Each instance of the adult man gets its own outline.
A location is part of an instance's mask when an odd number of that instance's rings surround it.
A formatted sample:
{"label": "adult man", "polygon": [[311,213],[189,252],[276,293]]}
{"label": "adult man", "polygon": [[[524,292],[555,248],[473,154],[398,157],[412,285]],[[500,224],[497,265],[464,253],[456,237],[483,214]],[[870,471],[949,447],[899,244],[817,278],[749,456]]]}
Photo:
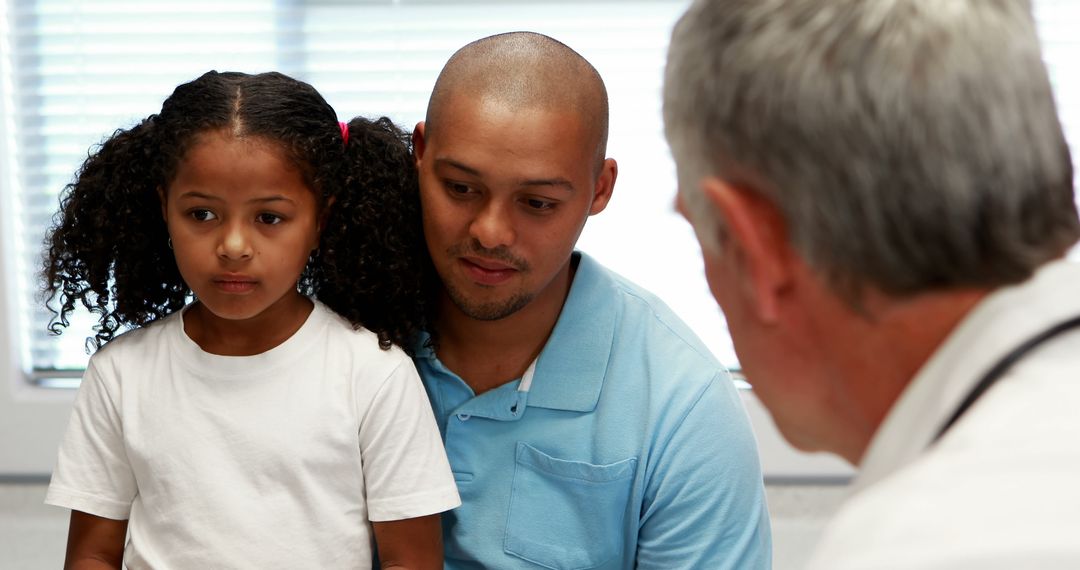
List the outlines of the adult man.
{"label": "adult man", "polygon": [[414,132],[415,157],[420,179],[424,231],[431,258],[442,284],[433,321],[433,344],[419,349],[416,360],[434,407],[464,504],[444,517],[446,563],[449,568],[766,568],[770,561],[770,537],[758,459],[747,420],[728,377],[690,331],[655,297],[608,271],[573,247],[588,217],[602,211],[610,199],[617,172],[615,160],[606,159],[607,95],[597,71],[567,46],[540,34],[512,33],[485,38],[465,46],[450,59],[437,80],[425,119]]}
{"label": "adult man", "polygon": [[833,451],[861,468],[854,495],[831,524],[811,566],[817,568],[1080,568],[1080,419],[1080,333],[1079,266],[1060,260],[1080,234],[1072,187],[1072,170],[1027,2],[981,0],[702,0],[691,6],[674,31],[665,79],[665,127],[679,171],[680,208],[697,229],[711,289],[724,310],[741,364],[784,435],[800,449]]}

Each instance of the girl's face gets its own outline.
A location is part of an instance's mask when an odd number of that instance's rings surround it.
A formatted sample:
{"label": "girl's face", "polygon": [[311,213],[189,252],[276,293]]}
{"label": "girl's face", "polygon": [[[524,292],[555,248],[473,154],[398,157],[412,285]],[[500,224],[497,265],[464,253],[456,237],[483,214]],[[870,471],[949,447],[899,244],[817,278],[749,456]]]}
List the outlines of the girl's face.
{"label": "girl's face", "polygon": [[319,244],[319,206],[314,193],[304,182],[300,172],[290,163],[277,145],[258,138],[236,138],[226,129],[202,133],[180,163],[174,179],[162,195],[163,209],[180,274],[209,314],[200,316],[220,319],[219,325],[236,324],[240,320],[256,326],[246,330],[295,330],[305,320],[310,306],[295,287],[311,253]]}

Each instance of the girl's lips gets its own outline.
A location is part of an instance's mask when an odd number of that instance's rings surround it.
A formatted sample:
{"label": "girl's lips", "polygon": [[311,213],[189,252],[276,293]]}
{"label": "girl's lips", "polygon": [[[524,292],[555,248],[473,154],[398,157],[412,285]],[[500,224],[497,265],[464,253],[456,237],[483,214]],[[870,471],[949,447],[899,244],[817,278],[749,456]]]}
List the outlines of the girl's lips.
{"label": "girl's lips", "polygon": [[219,280],[214,280],[214,284],[221,292],[238,294],[247,293],[253,290],[257,284],[254,280],[250,280],[217,279]]}

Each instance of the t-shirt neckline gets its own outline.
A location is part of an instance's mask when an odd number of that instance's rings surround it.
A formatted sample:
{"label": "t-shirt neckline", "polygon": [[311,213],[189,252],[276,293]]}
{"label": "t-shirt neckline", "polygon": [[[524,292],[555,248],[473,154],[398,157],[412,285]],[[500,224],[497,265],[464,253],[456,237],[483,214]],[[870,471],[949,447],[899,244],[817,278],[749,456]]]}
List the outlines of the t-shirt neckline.
{"label": "t-shirt neckline", "polygon": [[183,315],[193,304],[189,304],[170,317],[171,338],[181,362],[185,363],[192,371],[201,375],[219,378],[238,378],[260,376],[280,367],[294,362],[309,350],[309,347],[329,321],[330,311],[326,306],[313,299],[313,308],[299,329],[282,343],[262,353],[246,356],[229,356],[213,354],[205,351],[184,332]]}

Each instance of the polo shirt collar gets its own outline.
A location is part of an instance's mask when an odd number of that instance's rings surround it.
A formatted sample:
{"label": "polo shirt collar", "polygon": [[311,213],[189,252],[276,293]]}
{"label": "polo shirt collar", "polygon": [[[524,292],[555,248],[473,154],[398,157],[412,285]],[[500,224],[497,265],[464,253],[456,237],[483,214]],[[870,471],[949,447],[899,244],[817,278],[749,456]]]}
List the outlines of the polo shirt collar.
{"label": "polo shirt collar", "polygon": [[606,374],[617,322],[617,305],[613,300],[614,287],[611,278],[597,262],[584,253],[574,252],[572,262],[577,264],[575,276],[565,303],[550,337],[539,355],[527,406],[579,412],[590,412],[596,407]]}
{"label": "polo shirt collar", "polygon": [[[527,397],[527,406],[578,412],[589,412],[595,409],[601,392],[613,343],[617,318],[617,305],[612,300],[613,282],[604,269],[588,255],[577,251],[572,254],[572,261],[577,267],[569,293],[555,326],[537,361],[534,378]],[[437,363],[438,368],[447,372],[432,349],[426,345],[431,335],[422,331],[414,347],[416,357],[428,359]],[[505,387],[508,398],[516,390],[517,382]]]}
{"label": "polo shirt collar", "polygon": [[431,336],[429,332],[423,329],[417,336],[413,346],[415,358],[422,358],[435,361],[438,359],[433,350],[429,345]]}

